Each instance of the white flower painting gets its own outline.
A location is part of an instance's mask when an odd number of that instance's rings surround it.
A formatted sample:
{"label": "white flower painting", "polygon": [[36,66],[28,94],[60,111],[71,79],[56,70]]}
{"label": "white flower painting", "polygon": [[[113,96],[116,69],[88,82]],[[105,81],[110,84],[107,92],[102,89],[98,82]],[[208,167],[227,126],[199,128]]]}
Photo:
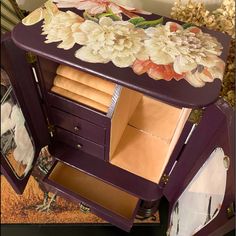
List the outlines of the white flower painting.
{"label": "white flower painting", "polygon": [[[106,63],[111,62],[117,67],[122,68],[131,67],[135,74],[139,75],[147,73],[150,78],[156,80],[185,80],[191,85],[198,88],[203,87],[206,83],[213,82],[216,78],[222,80],[225,66],[224,62],[220,57],[223,48],[220,42],[214,37],[195,26],[183,26],[177,23],[170,21],[163,24],[163,18],[152,20],[148,20],[135,14],[148,14],[148,13],[137,9],[125,7],[118,4],[113,3],[108,0],[91,0],[69,1],[55,0],[57,5],[50,1],[46,2],[43,8],[39,11],[33,12],[22,21],[27,27],[43,20],[42,29],[42,33],[46,38],[45,43],[58,43],[57,47],[66,50],[72,49],[76,45],[80,46],[79,50],[75,50],[75,57],[83,61],[91,63]],[[57,8],[59,7],[63,8],[68,7],[76,8],[84,11],[83,17],[71,11],[62,11]],[[122,14],[128,16],[129,20],[122,20]]]}
{"label": "white flower painting", "polygon": [[146,35],[143,29],[136,28],[133,24],[126,21],[114,21],[110,18],[106,17],[102,17],[98,23],[88,20],[80,25],[80,31],[82,32],[75,33],[75,38],[77,43],[84,46],[78,50],[75,54],[76,57],[84,61],[95,63],[106,63],[112,61],[115,66],[119,67],[127,67],[131,66],[137,58],[141,60],[148,59],[148,55],[145,52],[143,41]]}

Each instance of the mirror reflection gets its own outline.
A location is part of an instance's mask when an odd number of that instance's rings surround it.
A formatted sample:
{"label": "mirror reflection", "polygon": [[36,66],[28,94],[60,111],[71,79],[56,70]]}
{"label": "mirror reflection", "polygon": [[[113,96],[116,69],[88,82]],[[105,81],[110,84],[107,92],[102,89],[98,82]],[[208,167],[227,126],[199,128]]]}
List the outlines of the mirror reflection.
{"label": "mirror reflection", "polygon": [[25,120],[20,107],[15,96],[8,76],[6,72],[1,68],[1,152],[3,159],[4,157],[18,179],[24,178],[27,174],[31,168],[34,157],[34,147],[32,139],[27,127]]}

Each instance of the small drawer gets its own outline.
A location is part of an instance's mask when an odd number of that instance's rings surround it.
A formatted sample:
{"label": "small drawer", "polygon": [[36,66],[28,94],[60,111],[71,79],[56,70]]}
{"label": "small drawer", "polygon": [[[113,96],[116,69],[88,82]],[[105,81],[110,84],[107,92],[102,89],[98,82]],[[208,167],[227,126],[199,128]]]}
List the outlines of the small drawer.
{"label": "small drawer", "polygon": [[58,95],[50,92],[47,93],[47,99],[46,97],[48,104],[52,107],[54,107],[81,118],[82,119],[89,121],[97,125],[105,128],[110,127],[110,119],[106,115],[99,112],[95,110],[78,103]]}
{"label": "small drawer", "polygon": [[104,160],[104,147],[88,140],[83,138],[79,136],[60,128],[56,127],[56,132],[55,139],[56,139],[69,145],[76,149],[80,150],[84,152],[99,158],[100,159]]}
{"label": "small drawer", "polygon": [[52,191],[56,192],[64,197],[68,198],[75,201],[79,204],[80,208],[84,213],[91,212],[97,215],[107,221],[127,231],[131,228],[140,203],[140,199],[135,196],[105,182],[77,168],[64,163],[58,160],[54,165],[49,173],[44,180],[48,184],[50,185]]}
{"label": "small drawer", "polygon": [[69,131],[75,134],[90,140],[98,144],[103,145],[105,144],[105,135],[106,129],[102,127],[100,127],[85,120],[54,108],[51,108],[51,115],[53,122],[54,125],[60,127]]}

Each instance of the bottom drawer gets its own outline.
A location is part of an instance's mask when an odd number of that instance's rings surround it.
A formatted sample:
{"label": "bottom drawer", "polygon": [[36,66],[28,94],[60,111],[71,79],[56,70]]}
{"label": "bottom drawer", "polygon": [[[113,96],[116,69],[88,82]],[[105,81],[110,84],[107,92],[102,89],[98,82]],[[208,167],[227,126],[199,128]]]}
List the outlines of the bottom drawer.
{"label": "bottom drawer", "polygon": [[55,190],[65,197],[76,200],[76,202],[81,203],[82,209],[86,211],[89,209],[94,213],[102,218],[107,221],[127,231],[129,231],[132,226],[134,218],[136,214],[140,201],[137,197],[117,188],[94,177],[62,162],[57,161],[54,166],[44,181],[55,188]]}

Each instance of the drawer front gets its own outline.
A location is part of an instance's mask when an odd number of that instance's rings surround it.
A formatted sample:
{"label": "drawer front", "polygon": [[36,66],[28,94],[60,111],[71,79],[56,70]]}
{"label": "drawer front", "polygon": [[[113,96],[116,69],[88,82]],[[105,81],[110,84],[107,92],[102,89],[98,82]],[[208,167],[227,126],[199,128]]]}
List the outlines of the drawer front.
{"label": "drawer front", "polygon": [[115,225],[124,230],[129,231],[132,225],[140,203],[140,199],[131,194],[128,193],[100,180],[93,176],[74,167],[64,163],[58,160],[51,169],[49,173],[44,180],[47,184],[50,191],[55,192],[64,197],[74,201],[79,204],[81,211],[85,213],[90,212],[94,213],[105,220]]}
{"label": "drawer front", "polygon": [[81,119],[77,117],[54,108],[51,108],[51,116],[53,121],[53,125],[61,127],[75,134],[90,140],[98,144],[103,145],[105,144],[105,135],[106,129],[93,124],[83,119]]}
{"label": "drawer front", "polygon": [[67,131],[60,128],[56,128],[56,133],[55,138],[60,141],[65,143],[76,149],[78,149],[84,152],[99,158],[100,159],[104,160],[104,147],[88,140],[81,137],[72,133]]}
{"label": "drawer front", "polygon": [[71,100],[65,98],[56,94],[49,92],[47,94],[47,100],[49,105],[64,111],[70,114],[72,114],[79,117],[83,119],[91,122],[99,126],[107,128],[110,127],[110,118],[109,118],[105,115],[96,111],[97,110],[91,109],[89,108]]}

